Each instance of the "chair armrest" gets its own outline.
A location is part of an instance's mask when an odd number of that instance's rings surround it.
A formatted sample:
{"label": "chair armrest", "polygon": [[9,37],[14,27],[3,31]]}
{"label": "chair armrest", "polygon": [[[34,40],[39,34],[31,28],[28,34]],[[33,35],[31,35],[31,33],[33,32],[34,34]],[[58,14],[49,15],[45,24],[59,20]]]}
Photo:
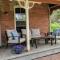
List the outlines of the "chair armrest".
{"label": "chair armrest", "polygon": [[45,32],[41,32],[41,36],[46,36],[46,33]]}

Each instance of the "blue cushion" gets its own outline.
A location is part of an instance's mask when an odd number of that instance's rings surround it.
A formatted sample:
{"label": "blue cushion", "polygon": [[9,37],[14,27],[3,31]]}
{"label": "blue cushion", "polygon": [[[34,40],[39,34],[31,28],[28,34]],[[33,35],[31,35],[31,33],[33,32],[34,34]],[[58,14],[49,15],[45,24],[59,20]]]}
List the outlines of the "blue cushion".
{"label": "blue cushion", "polygon": [[18,39],[20,36],[17,31],[13,31],[12,33],[11,31],[13,40],[18,40]]}
{"label": "blue cushion", "polygon": [[14,31],[12,32],[14,36],[19,36],[18,32],[16,31]]}
{"label": "blue cushion", "polygon": [[15,40],[13,33],[11,31],[12,40]]}

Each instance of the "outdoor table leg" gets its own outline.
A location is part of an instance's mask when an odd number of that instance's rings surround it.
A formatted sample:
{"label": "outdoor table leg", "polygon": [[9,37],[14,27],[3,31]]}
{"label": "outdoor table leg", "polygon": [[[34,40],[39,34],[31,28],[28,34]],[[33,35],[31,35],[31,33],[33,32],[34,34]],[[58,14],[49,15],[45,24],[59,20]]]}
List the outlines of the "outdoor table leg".
{"label": "outdoor table leg", "polygon": [[35,45],[37,49],[37,40],[35,40]]}
{"label": "outdoor table leg", "polygon": [[35,45],[37,49],[37,40],[33,38],[33,42]]}
{"label": "outdoor table leg", "polygon": [[45,39],[45,44],[48,44],[48,39]]}
{"label": "outdoor table leg", "polygon": [[56,43],[56,37],[55,39],[55,45]]}
{"label": "outdoor table leg", "polygon": [[55,45],[56,43],[56,33],[55,35]]}
{"label": "outdoor table leg", "polygon": [[51,41],[51,45],[53,45],[53,41],[51,37],[50,39]]}
{"label": "outdoor table leg", "polygon": [[32,38],[31,40],[31,44],[33,47],[34,42]]}

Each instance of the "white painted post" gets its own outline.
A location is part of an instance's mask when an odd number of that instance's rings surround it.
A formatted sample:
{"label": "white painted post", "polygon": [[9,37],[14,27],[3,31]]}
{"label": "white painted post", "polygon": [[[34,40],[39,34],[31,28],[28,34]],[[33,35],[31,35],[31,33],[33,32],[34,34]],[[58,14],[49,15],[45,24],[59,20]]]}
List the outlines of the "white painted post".
{"label": "white painted post", "polygon": [[27,36],[27,50],[30,51],[30,42],[29,37],[30,39],[29,34],[29,7],[28,9],[29,5],[28,0],[26,0],[25,4],[26,10],[26,24]]}
{"label": "white painted post", "polygon": [[[29,34],[30,36],[29,31],[29,9],[33,8],[33,7],[35,3],[40,4],[41,4],[41,2],[37,2],[26,0],[17,0],[20,6],[23,8],[25,8],[26,12],[26,25],[27,35],[26,33],[27,37],[27,50],[30,51],[30,37]],[[21,5],[21,3],[19,3],[19,1],[24,1],[25,5],[26,6]],[[29,2],[33,4],[33,5],[29,7]]]}
{"label": "white painted post", "polygon": [[27,50],[30,51],[30,41],[29,38],[30,40],[29,33],[29,1],[28,0],[24,0],[25,2],[24,1],[25,5],[26,6],[21,5],[21,3],[19,3],[19,1],[23,1],[21,0],[17,0],[18,2],[20,6],[20,7],[25,8],[26,14],[26,28],[27,32],[26,36],[27,40]]}

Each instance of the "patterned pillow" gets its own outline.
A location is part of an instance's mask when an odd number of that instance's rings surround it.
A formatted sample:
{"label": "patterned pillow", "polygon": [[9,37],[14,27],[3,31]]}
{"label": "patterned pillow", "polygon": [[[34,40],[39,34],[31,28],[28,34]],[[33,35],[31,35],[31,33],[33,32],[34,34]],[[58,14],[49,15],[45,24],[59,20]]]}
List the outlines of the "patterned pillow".
{"label": "patterned pillow", "polygon": [[12,40],[15,40],[15,38],[12,32],[11,31]]}
{"label": "patterned pillow", "polygon": [[17,31],[13,31],[12,33],[11,31],[12,37],[13,40],[18,40],[18,39],[20,36]]}

